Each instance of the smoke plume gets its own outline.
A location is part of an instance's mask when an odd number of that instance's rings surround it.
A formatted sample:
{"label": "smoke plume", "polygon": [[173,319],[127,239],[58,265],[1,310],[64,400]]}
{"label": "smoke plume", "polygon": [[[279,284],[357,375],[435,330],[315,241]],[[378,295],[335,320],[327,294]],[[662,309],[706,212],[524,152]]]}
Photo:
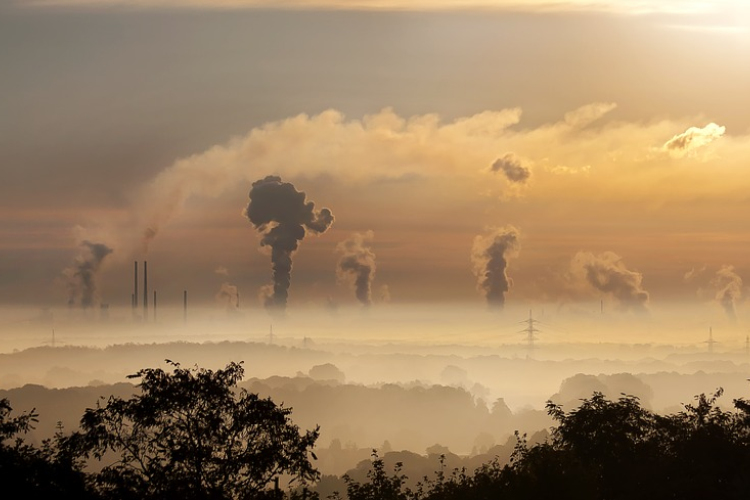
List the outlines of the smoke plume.
{"label": "smoke plume", "polygon": [[736,322],[736,303],[741,299],[743,282],[740,276],[736,274],[734,266],[728,265],[723,265],[716,273],[711,283],[716,289],[716,294],[715,298],[724,309],[726,314],[730,321]]}
{"label": "smoke plume", "polygon": [[103,261],[113,250],[104,244],[100,243],[95,243],[85,240],[80,245],[81,251],[72,266],[64,271],[68,282],[69,301],[68,302],[71,306],[78,302],[83,309],[87,309],[93,306],[98,301],[97,290],[97,276]]}
{"label": "smoke plume", "polygon": [[227,282],[223,282],[216,296],[217,301],[224,304],[229,311],[239,309],[239,294],[237,286]]}
{"label": "smoke plume", "polygon": [[337,265],[337,276],[340,281],[348,283],[352,286],[358,301],[366,307],[372,304],[372,282],[374,278],[376,268],[375,261],[375,255],[369,247],[369,243],[374,237],[372,230],[365,233],[354,233],[351,237],[337,245],[337,252],[342,253]]}
{"label": "smoke plume", "polygon": [[589,285],[598,291],[607,294],[616,300],[622,310],[640,313],[646,313],[649,299],[649,294],[642,286],[643,277],[640,273],[627,269],[621,257],[613,252],[605,252],[597,255],[587,252],[580,252],[574,256],[571,265],[574,274],[583,279]]}
{"label": "smoke plume", "polygon": [[488,305],[494,307],[503,308],[505,301],[505,295],[513,284],[512,279],[507,276],[508,259],[516,255],[519,250],[519,230],[509,225],[504,227],[491,230],[488,234],[475,236],[472,252],[472,261],[475,273],[478,279],[478,287],[485,295]]}
{"label": "smoke plume", "polygon": [[279,176],[269,176],[253,183],[249,195],[250,201],[244,213],[256,229],[262,232],[261,246],[270,246],[273,271],[272,293],[266,295],[265,305],[284,311],[286,307],[291,280],[292,254],[297,250],[299,243],[305,236],[307,230],[317,233],[324,233],[334,221],[333,215],[329,209],[323,208],[319,211],[315,211],[313,202],[307,201],[305,193],[298,191],[291,183],[283,182]]}
{"label": "smoke plume", "polygon": [[503,172],[508,180],[514,183],[524,183],[531,177],[531,170],[525,165],[524,165],[520,158],[513,153],[507,153],[494,161],[490,168],[494,172]]}

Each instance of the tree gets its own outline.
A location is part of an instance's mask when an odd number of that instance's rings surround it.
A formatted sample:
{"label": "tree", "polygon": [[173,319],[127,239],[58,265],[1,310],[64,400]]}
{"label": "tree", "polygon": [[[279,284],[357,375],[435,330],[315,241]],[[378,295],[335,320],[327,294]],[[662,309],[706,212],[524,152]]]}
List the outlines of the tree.
{"label": "tree", "polygon": [[86,411],[81,421],[80,445],[83,453],[101,460],[105,465],[94,477],[95,488],[106,498],[129,499],[239,499],[272,498],[274,494],[268,487],[283,474],[292,481],[306,482],[317,479],[318,473],[311,463],[312,449],[319,434],[318,428],[302,434],[289,418],[291,410],[236,387],[245,372],[240,364],[232,363],[222,370],[186,369],[168,360],[173,369],[170,374],[160,369],[143,369],[129,378],[140,378],[140,393],[127,400],[111,396],[105,404]]}
{"label": "tree", "polygon": [[96,498],[86,490],[85,474],[82,472],[83,464],[76,456],[74,449],[69,446],[69,442],[60,428],[53,439],[44,440],[39,448],[25,442],[22,436],[34,428],[38,416],[34,410],[11,417],[12,408],[8,399],[0,399],[0,481],[5,491],[9,491],[20,497],[33,498],[47,498],[58,496],[82,499]]}

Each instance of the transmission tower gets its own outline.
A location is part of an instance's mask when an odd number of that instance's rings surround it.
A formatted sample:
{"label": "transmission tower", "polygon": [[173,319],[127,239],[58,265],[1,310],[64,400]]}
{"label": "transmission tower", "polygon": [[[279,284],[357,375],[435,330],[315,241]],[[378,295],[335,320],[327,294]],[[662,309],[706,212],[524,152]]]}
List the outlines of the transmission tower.
{"label": "transmission tower", "polygon": [[527,347],[530,352],[534,350],[535,346],[535,342],[538,338],[535,334],[540,331],[534,326],[538,321],[533,318],[531,309],[529,312],[529,318],[519,323],[526,323],[527,327],[518,333],[525,333],[526,337]]}

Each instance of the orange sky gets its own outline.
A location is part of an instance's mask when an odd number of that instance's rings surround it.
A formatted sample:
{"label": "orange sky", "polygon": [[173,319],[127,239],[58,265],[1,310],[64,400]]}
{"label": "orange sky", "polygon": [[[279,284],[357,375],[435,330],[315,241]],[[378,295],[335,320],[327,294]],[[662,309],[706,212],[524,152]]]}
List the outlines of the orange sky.
{"label": "orange sky", "polygon": [[81,241],[101,242],[113,249],[96,274],[97,295],[106,302],[128,304],[133,260],[146,258],[141,237],[147,227],[159,229],[148,250],[155,284],[175,296],[188,285],[209,303],[224,281],[234,283],[250,301],[271,278],[270,256],[259,251],[259,235],[242,213],[252,181],[277,174],[336,216],[330,231],[304,238],[294,258],[289,304],[357,303],[351,287],[336,276],[337,245],[355,233],[374,232],[369,244],[377,265],[372,284],[373,301],[415,302],[426,301],[481,303],[484,299],[471,259],[475,238],[511,224],[520,233],[517,252],[507,253],[508,303],[606,301],[625,315],[677,301],[715,303],[743,318],[748,308],[750,181],[750,123],[743,110],[748,108],[750,23],[739,3],[728,2],[698,15],[681,10],[701,3],[650,2],[636,15],[621,2],[603,2],[587,13],[580,2],[539,14],[536,2],[510,8],[498,1],[492,11],[434,12],[435,3],[407,12],[318,10],[181,10],[166,2],[144,2],[142,10],[100,10],[94,1],[2,7],[0,60],[14,75],[1,87],[3,169],[7,174],[0,211],[0,299],[7,303],[66,304],[65,268],[74,265]]}

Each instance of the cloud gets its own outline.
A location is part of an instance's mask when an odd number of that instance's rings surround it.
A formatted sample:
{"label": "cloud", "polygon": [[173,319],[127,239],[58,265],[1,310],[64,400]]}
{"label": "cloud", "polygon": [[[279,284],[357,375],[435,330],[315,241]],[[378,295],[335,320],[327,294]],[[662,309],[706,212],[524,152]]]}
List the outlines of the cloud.
{"label": "cloud", "polygon": [[621,310],[644,314],[648,310],[649,294],[642,286],[643,277],[640,273],[628,269],[620,256],[613,252],[608,251],[596,255],[589,252],[578,252],[573,258],[570,265],[571,277],[580,283],[584,283],[597,292],[605,294],[615,300]]}
{"label": "cloud", "polygon": [[579,108],[566,114],[564,118],[565,123],[572,128],[581,128],[591,124],[600,119],[605,115],[617,107],[616,103],[608,103],[598,102],[586,105]]}
{"label": "cloud", "polygon": [[227,268],[223,266],[218,266],[214,271],[214,273],[219,275],[228,276],[229,274],[229,272]]}
{"label": "cloud", "polygon": [[709,144],[724,135],[725,128],[714,123],[710,123],[703,128],[693,127],[688,128],[685,132],[674,136],[663,145],[663,149],[676,157],[682,157],[699,148]]}
{"label": "cloud", "polygon": [[496,159],[492,164],[490,168],[493,172],[502,172],[510,182],[517,183],[524,183],[531,177],[531,171],[518,156],[513,153],[507,153],[504,155]]}

